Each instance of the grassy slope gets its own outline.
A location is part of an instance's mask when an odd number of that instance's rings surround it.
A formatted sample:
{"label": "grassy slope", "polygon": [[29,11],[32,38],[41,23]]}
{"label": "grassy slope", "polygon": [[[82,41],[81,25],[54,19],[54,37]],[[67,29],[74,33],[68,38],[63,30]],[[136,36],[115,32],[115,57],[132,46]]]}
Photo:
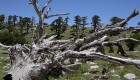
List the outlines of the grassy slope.
{"label": "grassy slope", "polygon": [[8,57],[8,54],[6,53],[9,53],[5,50],[0,50],[0,80],[2,80],[2,77],[8,72],[6,71],[10,69],[9,68],[5,66],[8,66],[10,62],[8,61],[10,61]]}
{"label": "grassy slope", "polygon": [[[100,75],[103,67],[109,67],[110,71],[115,70],[114,74],[113,72],[110,72],[110,75],[115,74],[121,75],[120,76],[120,80],[127,80],[122,76],[125,74],[131,72],[129,73],[133,73],[138,77],[136,78],[140,79],[140,73],[139,68],[138,70],[135,66],[131,65],[122,65],[116,64],[109,62],[101,60],[94,60],[94,62],[100,67],[97,69],[91,70],[96,73],[94,73],[87,76],[82,75],[83,73],[88,72],[90,71],[88,70],[91,65],[87,64],[80,65],[82,66],[78,68],[75,73],[62,75],[57,79],[59,80],[63,80],[67,79],[72,80],[90,80],[96,75]],[[6,73],[5,71],[8,69],[4,69],[4,65],[5,67],[9,62],[9,60],[4,58],[7,58],[8,54],[5,53],[8,53],[4,50],[1,50],[0,53],[0,57],[3,57],[3,59],[0,58],[0,62],[3,62],[1,63],[0,64],[0,80],[2,79],[3,75],[7,74]],[[140,57],[139,52],[131,52],[127,51],[129,57],[132,58],[140,59]],[[61,35],[65,36],[64,39],[67,39],[71,36],[69,35],[71,30],[69,27],[66,32],[63,34]],[[109,47],[108,49],[106,46],[105,51],[107,54],[108,55],[116,56],[119,57],[123,57],[121,56],[118,54],[115,53],[117,52],[112,53],[108,53]],[[48,36],[49,36],[53,33],[47,28],[44,30],[47,31]],[[123,37],[121,36],[125,37],[124,36],[128,37],[129,35],[125,33],[123,33],[119,36]],[[110,76],[110,79],[108,80],[119,80],[115,78]],[[119,37],[112,37],[111,40],[115,40]],[[127,46],[126,48],[125,44],[123,44],[124,49],[127,50]],[[48,77],[51,79],[49,80],[54,80],[54,78],[52,77]],[[89,27],[86,31],[86,34],[90,29]],[[139,46],[135,49],[140,50],[140,47]],[[116,49],[118,48],[114,47],[115,50],[114,51],[118,50]],[[122,66],[125,68],[120,68]],[[127,58],[126,56],[125,58]]]}

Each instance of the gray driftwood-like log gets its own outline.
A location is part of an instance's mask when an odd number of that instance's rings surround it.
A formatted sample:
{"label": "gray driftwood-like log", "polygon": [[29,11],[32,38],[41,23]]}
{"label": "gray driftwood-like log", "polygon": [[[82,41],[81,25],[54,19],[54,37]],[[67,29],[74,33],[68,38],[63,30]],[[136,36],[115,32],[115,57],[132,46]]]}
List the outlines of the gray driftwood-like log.
{"label": "gray driftwood-like log", "polygon": [[[31,2],[29,3],[33,5],[36,12],[39,18],[39,22],[37,26],[37,37],[38,39],[42,37],[43,35],[43,27],[44,19],[46,18],[50,18],[56,16],[68,15],[70,13],[62,13],[49,15],[49,13],[51,9],[51,8],[47,6],[51,3],[52,0],[48,0],[48,1],[44,6],[42,9],[40,9],[38,4],[38,0],[28,0]],[[47,8],[47,10],[45,9]],[[46,13],[45,11],[46,10]]]}
{"label": "gray driftwood-like log", "polygon": [[[80,39],[74,40],[75,39],[63,40],[56,40],[55,38],[56,36],[55,35],[50,37],[50,38],[45,39],[45,35],[40,38],[36,43],[27,44],[23,45],[17,44],[13,46],[8,46],[1,44],[0,45],[0,46],[5,48],[9,50],[9,55],[11,62],[11,68],[8,74],[8,75],[12,76],[13,80],[48,80],[48,75],[49,75],[55,70],[60,71],[59,75],[62,71],[63,71],[67,73],[73,72],[75,71],[70,69],[71,67],[80,65],[82,63],[77,63],[73,62],[73,64],[65,64],[65,60],[70,59],[70,60],[74,58],[81,59],[79,58],[96,59],[101,59],[117,63],[122,64],[137,65],[138,68],[140,65],[140,60],[136,60],[124,58],[120,58],[107,55],[104,54],[104,46],[113,45],[122,41],[133,41],[139,43],[140,43],[140,41],[135,39],[130,38],[120,39],[113,42],[108,42],[106,41],[108,37],[107,35],[112,32],[115,31],[125,31],[125,28],[121,27],[115,27],[113,28],[109,28],[102,30],[96,32],[92,34],[87,37],[82,38],[84,39]],[[36,2],[36,0],[31,0],[32,4],[37,5]],[[49,1],[46,5],[50,3]]]}

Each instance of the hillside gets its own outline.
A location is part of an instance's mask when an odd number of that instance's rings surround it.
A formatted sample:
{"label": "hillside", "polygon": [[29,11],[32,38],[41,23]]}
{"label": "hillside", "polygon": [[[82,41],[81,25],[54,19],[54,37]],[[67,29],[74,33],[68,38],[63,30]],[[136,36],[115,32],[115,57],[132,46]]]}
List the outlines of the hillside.
{"label": "hillside", "polygon": [[[97,76],[101,76],[102,74],[102,69],[104,68],[108,68],[109,70],[109,80],[127,80],[124,76],[125,74],[130,73],[134,74],[136,76],[136,80],[139,80],[140,78],[140,73],[139,69],[135,66],[131,65],[126,65],[118,64],[102,60],[98,59],[90,61],[87,61],[87,62],[80,65],[79,67],[75,68],[76,72],[74,73],[67,74],[63,73],[64,74],[59,76],[59,77],[55,75],[55,77],[49,76],[49,79],[52,80],[67,80],[65,79],[70,80],[92,80],[93,77]],[[140,54],[139,56],[140,50],[140,46],[137,46],[135,49],[135,51],[128,51],[128,49],[125,43],[122,43],[123,47],[127,54],[127,56],[124,56],[126,57],[119,55],[121,54],[117,54],[117,47],[113,46],[114,50],[114,53],[108,53],[109,49],[110,48],[106,47],[104,49],[107,55],[115,56],[118,57],[127,58],[140,59]],[[5,50],[1,49],[0,54],[0,79],[2,79],[2,78],[7,72],[10,66],[9,58],[7,53],[9,53]],[[129,32],[123,32],[116,36],[109,37],[111,41],[119,39],[121,37],[127,37],[131,35],[131,32],[127,31]],[[65,36],[61,39],[69,39],[70,35],[71,28],[68,27],[66,31],[61,35]],[[46,30],[47,34],[48,38],[51,34],[53,34],[51,30],[50,32],[50,27],[46,27],[45,32]],[[88,33],[85,35],[89,35],[89,30],[90,32],[91,28],[87,28],[85,32],[86,33]]]}

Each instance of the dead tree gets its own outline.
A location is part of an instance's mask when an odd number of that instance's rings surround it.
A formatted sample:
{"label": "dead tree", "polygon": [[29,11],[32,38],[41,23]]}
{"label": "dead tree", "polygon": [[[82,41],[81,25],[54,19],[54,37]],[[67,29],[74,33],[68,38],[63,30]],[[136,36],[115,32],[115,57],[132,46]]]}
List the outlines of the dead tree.
{"label": "dead tree", "polygon": [[67,73],[73,72],[75,71],[69,68],[82,64],[80,63],[67,64],[66,65],[64,61],[67,59],[77,58],[78,59],[82,58],[93,59],[101,59],[124,65],[124,64],[135,65],[138,67],[140,66],[140,60],[136,60],[130,59],[120,58],[112,56],[106,55],[104,53],[104,46],[111,45],[109,44],[114,45],[117,43],[121,43],[123,41],[127,41],[125,42],[132,41],[138,43],[140,43],[140,41],[135,39],[129,38],[121,39],[111,42],[108,41],[107,43],[106,39],[109,37],[106,35],[112,32],[117,31],[122,32],[120,31],[125,31],[126,29],[122,27],[113,27],[115,28],[110,28],[102,30],[96,32],[91,34],[90,36],[75,40],[74,39],[64,40],[55,40],[56,35],[49,37],[51,38],[45,39],[45,36],[47,35],[43,35],[36,43],[27,44],[23,45],[17,44],[13,46],[8,46],[1,44],[0,45],[0,46],[5,48],[9,50],[9,55],[11,62],[11,68],[9,72],[7,73],[11,75],[13,79],[14,80],[46,80],[48,79],[48,75],[51,74],[52,70],[56,69],[60,71],[63,71]]}
{"label": "dead tree", "polygon": [[127,23],[130,19],[138,15],[139,13],[139,11],[134,10],[128,17],[120,22],[117,23],[113,25],[108,25],[110,26],[106,25],[104,26],[103,29],[107,27],[119,27],[117,26],[121,27]]}
{"label": "dead tree", "polygon": [[[37,26],[37,39],[38,39],[43,36],[43,27],[44,19],[46,18],[50,18],[56,16],[67,15],[70,13],[63,13],[57,14],[49,15],[49,13],[51,9],[49,6],[49,9],[48,6],[52,0],[48,0],[48,1],[41,10],[39,7],[38,2],[37,0],[28,0],[31,2],[29,3],[33,5],[36,12],[39,18],[39,22]],[[47,10],[45,13],[45,9],[46,9],[47,8],[48,8]]]}

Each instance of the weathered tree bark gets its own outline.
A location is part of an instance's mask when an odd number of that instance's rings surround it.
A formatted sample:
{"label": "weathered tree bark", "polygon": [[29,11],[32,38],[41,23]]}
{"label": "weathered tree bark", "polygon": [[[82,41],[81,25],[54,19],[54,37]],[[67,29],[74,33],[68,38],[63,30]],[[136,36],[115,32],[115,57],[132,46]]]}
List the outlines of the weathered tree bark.
{"label": "weathered tree bark", "polygon": [[[13,46],[7,46],[0,43],[0,46],[5,48],[9,50],[9,55],[11,62],[11,68],[8,74],[11,74],[13,79],[14,80],[48,80],[48,75],[54,70],[59,70],[60,72],[63,71],[67,73],[72,72],[74,71],[70,69],[70,67],[79,65],[81,63],[77,63],[73,62],[73,64],[66,64],[63,62],[67,59],[75,58],[80,59],[80,58],[95,59],[101,59],[117,63],[122,64],[137,65],[138,68],[140,65],[140,60],[136,60],[130,59],[120,58],[107,55],[104,54],[104,46],[110,46],[114,45],[118,46],[119,49],[123,50],[122,46],[121,46],[117,43],[121,43],[123,41],[127,42],[132,41],[136,43],[140,43],[140,41],[135,39],[129,38],[120,39],[112,42],[106,41],[108,38],[109,37],[105,35],[107,35],[111,32],[116,31],[125,31],[125,28],[121,27],[117,27],[113,28],[110,28],[103,30],[98,31],[94,33],[87,37],[82,38],[84,39],[80,39],[74,40],[75,39],[63,40],[55,40],[56,35],[49,37],[51,38],[45,39],[46,34],[40,37],[36,43],[32,42],[34,43],[23,45],[17,44]],[[35,6],[36,4],[36,0],[31,0]],[[41,14],[39,13],[38,13],[39,15]]]}
{"label": "weathered tree bark", "polygon": [[37,0],[28,0],[31,2],[29,3],[33,5],[36,12],[39,18],[39,22],[37,26],[37,39],[41,38],[43,35],[43,27],[44,19],[46,18],[50,18],[56,16],[67,15],[70,13],[65,13],[57,14],[49,15],[48,13],[50,12],[51,8],[48,8],[45,14],[44,10],[45,12],[45,10],[51,2],[53,0],[48,0],[48,1],[41,10],[39,7],[38,2]]}

